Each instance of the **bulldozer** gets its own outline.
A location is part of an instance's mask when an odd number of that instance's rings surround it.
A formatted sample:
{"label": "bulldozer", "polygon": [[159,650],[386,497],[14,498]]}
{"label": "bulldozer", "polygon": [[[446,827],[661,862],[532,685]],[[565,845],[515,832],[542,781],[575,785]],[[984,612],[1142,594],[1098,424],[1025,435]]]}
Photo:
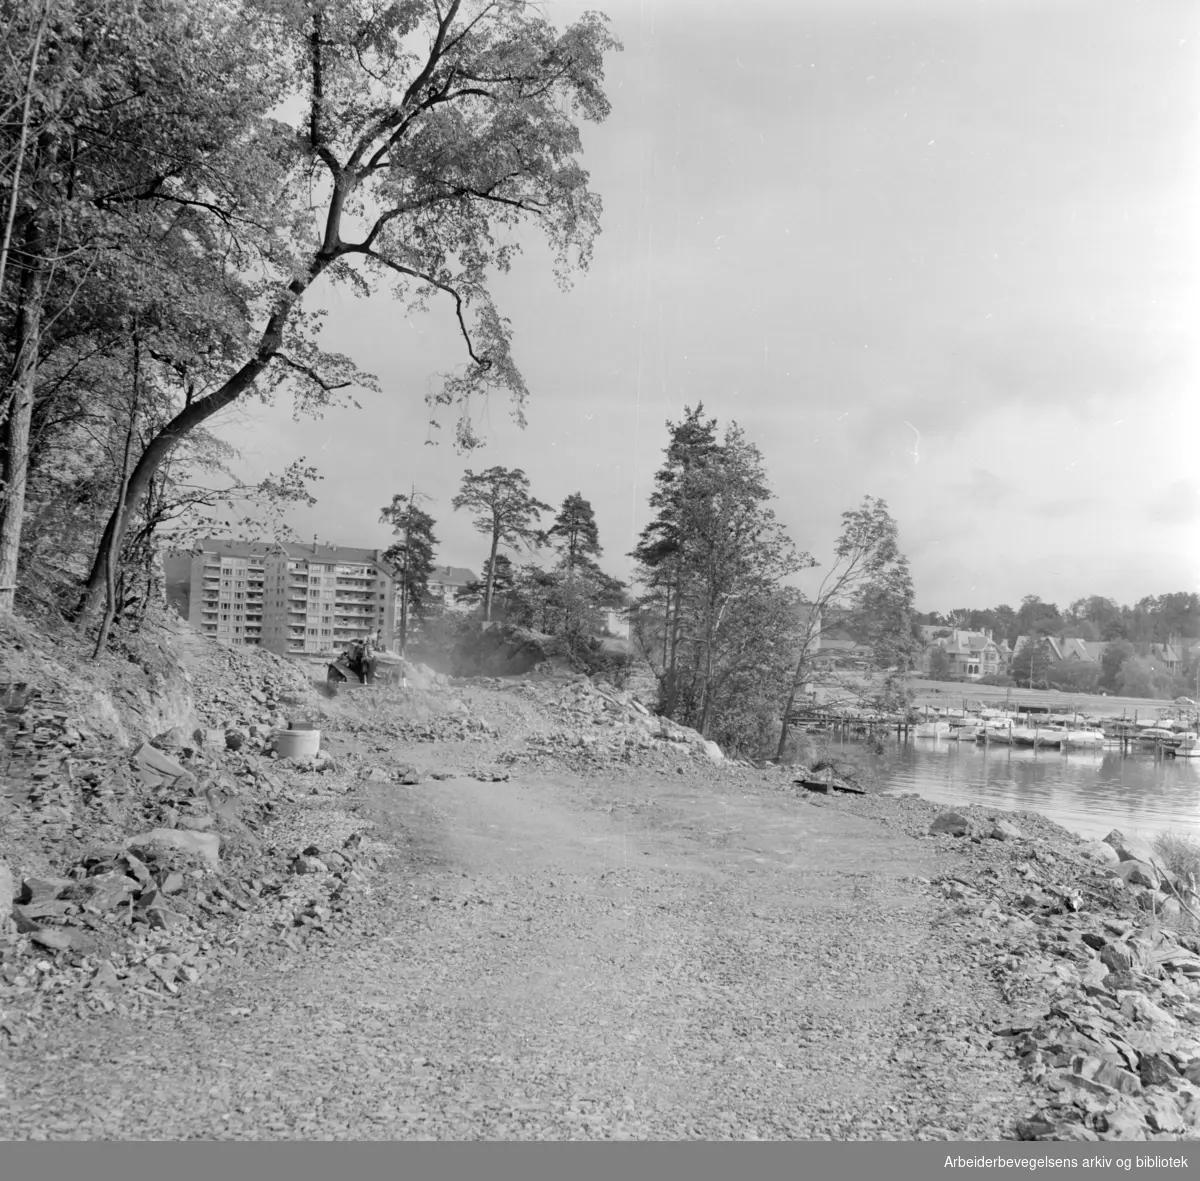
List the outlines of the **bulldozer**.
{"label": "bulldozer", "polygon": [[378,653],[368,661],[362,676],[352,667],[347,656],[343,655],[328,665],[326,683],[331,695],[336,695],[342,689],[357,689],[365,687],[387,687],[401,685],[403,678],[403,663],[396,657]]}

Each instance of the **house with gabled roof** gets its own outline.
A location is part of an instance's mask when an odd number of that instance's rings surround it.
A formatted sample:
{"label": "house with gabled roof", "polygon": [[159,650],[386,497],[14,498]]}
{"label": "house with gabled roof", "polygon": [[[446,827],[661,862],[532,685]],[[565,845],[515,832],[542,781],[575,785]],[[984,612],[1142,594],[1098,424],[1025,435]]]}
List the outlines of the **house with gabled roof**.
{"label": "house with gabled roof", "polygon": [[952,675],[977,680],[987,676],[996,676],[1003,672],[1006,663],[1004,650],[993,638],[990,630],[976,631],[961,629],[937,629],[950,633],[932,639],[925,645],[920,658],[920,668],[927,673],[931,670],[935,650],[946,652]]}
{"label": "house with gabled roof", "polygon": [[[1035,637],[1040,642],[1044,640],[1049,649],[1051,659],[1056,662],[1062,662],[1065,658],[1061,641],[1051,636]],[[1013,658],[1017,656],[1025,645],[1030,642],[1031,637],[1027,635],[1020,635],[1013,647]]]}
{"label": "house with gabled roof", "polygon": [[1172,673],[1178,672],[1183,662],[1182,653],[1175,643],[1168,642],[1164,644],[1160,643],[1154,643],[1150,645],[1150,657],[1161,661]]}

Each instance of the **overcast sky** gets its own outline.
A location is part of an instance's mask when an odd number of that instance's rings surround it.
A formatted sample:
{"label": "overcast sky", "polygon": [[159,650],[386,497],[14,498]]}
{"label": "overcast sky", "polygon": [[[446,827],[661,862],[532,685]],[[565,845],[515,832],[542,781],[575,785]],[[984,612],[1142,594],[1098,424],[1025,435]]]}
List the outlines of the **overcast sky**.
{"label": "overcast sky", "polygon": [[[1089,593],[1129,602],[1147,594],[1200,589],[1200,520],[1197,314],[1200,302],[1200,6],[1189,0],[1139,4],[1053,0],[859,0],[719,3],[616,0],[600,6],[626,47],[609,65],[610,120],[584,129],[584,162],[605,205],[592,269],[560,294],[535,238],[496,290],[532,395],[523,432],[498,400],[480,420],[488,447],[465,457],[454,451],[450,421],[431,448],[424,397],[438,374],[463,360],[447,304],[410,320],[386,294],[366,302],[332,291],[315,301],[331,311],[324,341],[380,376],[384,391],[317,421],[293,422],[287,401],[224,422],[254,470],[277,470],[301,454],[320,467],[319,506],[291,518],[299,536],[368,547],[391,541],[378,510],[414,479],[438,523],[439,561],[479,569],[488,542],[449,506],[465,468],[523,467],[537,496],[556,505],[577,490],[595,505],[609,572],[625,579],[670,420],[698,401],[722,423],[735,418],[762,450],[779,499],[775,507],[799,547],[827,560],[842,513],[866,494],[884,497],[899,522],[922,610],[1012,603],[1031,592],[1061,605]],[[546,11],[561,27],[588,5],[553,0]]]}

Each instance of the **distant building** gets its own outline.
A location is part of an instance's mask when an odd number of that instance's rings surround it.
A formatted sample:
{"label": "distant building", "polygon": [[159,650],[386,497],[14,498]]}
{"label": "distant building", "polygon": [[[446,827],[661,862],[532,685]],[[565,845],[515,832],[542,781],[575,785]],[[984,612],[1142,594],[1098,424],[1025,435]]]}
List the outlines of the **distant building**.
{"label": "distant building", "polygon": [[991,630],[977,631],[941,628],[936,630],[949,633],[930,639],[921,653],[920,669],[928,674],[931,670],[935,652],[940,650],[946,654],[951,675],[977,680],[987,676],[998,676],[1004,671],[1007,661],[1006,645],[998,644],[992,637]]}
{"label": "distant building", "polygon": [[1100,641],[1087,641],[1072,637],[1068,637],[1059,640],[1058,645],[1062,655],[1062,659],[1068,662],[1073,661],[1084,664],[1099,664],[1103,657],[1104,652],[1109,646],[1108,642]]}
{"label": "distant building", "polygon": [[284,656],[327,653],[341,650],[351,641],[375,632],[381,646],[392,646],[395,626],[395,579],[381,559],[381,551],[332,545],[239,542],[205,538],[191,554],[187,615],[190,624],[199,632],[231,646],[260,646]]}
{"label": "distant building", "polygon": [[459,611],[470,611],[472,604],[461,602],[456,597],[457,592],[471,583],[479,581],[478,575],[468,569],[446,565],[436,567],[427,581],[431,601],[440,604],[447,609]]}
{"label": "distant building", "polygon": [[1149,656],[1162,662],[1172,674],[1178,672],[1183,662],[1182,653],[1178,644],[1169,642],[1165,644],[1155,643],[1151,644]]}
{"label": "distant building", "polygon": [[[1065,658],[1060,640],[1050,636],[1037,637],[1039,642],[1044,641],[1048,648],[1050,657],[1053,662],[1062,662]],[[1030,642],[1031,636],[1021,635],[1017,639],[1013,647],[1013,654],[1014,658],[1019,654],[1023,647]]]}

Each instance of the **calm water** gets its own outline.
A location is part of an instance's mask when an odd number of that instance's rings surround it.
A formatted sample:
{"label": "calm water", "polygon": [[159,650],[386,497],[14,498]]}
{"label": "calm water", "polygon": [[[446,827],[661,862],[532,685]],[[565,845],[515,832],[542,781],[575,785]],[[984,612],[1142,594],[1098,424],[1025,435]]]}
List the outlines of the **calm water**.
{"label": "calm water", "polygon": [[944,804],[975,804],[1007,810],[1033,810],[1085,837],[1098,838],[1117,827],[1129,835],[1151,836],[1165,828],[1200,837],[1200,759],[1155,759],[1151,753],[1123,755],[1118,750],[1069,754],[921,738],[885,744],[885,753],[873,761],[887,776],[889,791],[914,791],[923,797]]}

